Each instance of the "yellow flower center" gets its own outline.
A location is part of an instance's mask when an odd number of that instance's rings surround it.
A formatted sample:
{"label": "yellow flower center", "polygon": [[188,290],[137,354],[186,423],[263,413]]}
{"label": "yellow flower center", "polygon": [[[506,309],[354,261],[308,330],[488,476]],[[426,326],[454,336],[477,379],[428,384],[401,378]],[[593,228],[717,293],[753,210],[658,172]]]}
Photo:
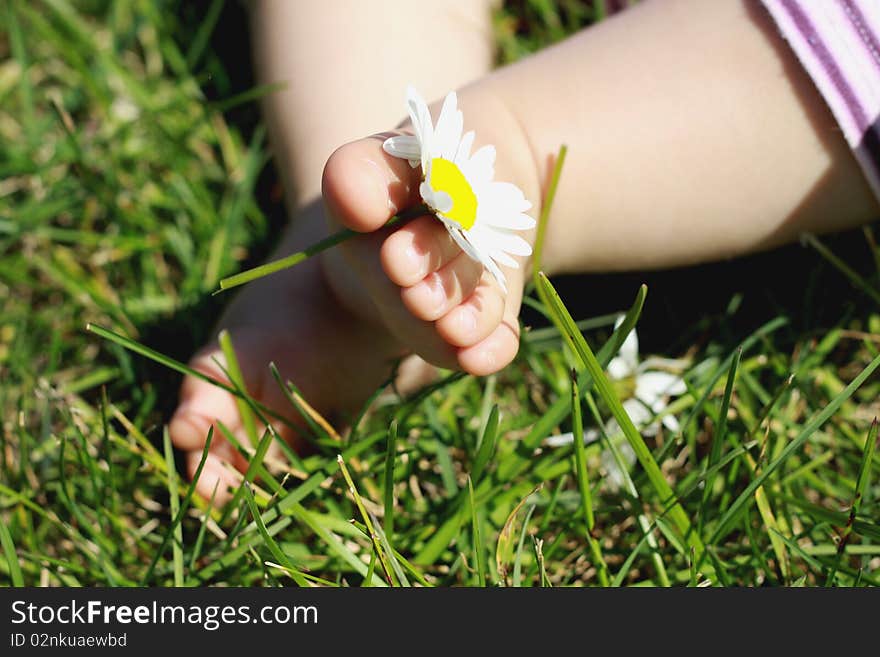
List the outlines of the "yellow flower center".
{"label": "yellow flower center", "polygon": [[636,376],[629,376],[625,378],[613,381],[612,385],[615,389],[620,399],[628,399],[635,396],[636,388]]}
{"label": "yellow flower center", "polygon": [[449,195],[452,200],[452,207],[450,211],[442,213],[445,217],[458,223],[463,229],[468,230],[472,228],[476,220],[477,198],[466,178],[457,165],[450,161],[442,158],[434,158],[431,163],[431,186],[435,192],[442,191]]}

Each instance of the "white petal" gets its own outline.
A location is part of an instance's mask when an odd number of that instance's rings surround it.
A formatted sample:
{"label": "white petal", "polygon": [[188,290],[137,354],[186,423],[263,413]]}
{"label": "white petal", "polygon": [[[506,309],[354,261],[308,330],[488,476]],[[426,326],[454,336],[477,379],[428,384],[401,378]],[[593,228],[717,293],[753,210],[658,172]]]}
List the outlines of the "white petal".
{"label": "white petal", "polygon": [[[557,435],[549,437],[544,441],[544,445],[552,447],[558,447],[573,443],[573,433],[571,432]],[[589,444],[598,440],[600,433],[595,429],[588,429],[583,432],[583,440],[585,444]]]}
{"label": "white petal", "polygon": [[494,231],[483,229],[477,225],[470,231],[466,231],[467,239],[475,251],[480,254],[478,260],[483,263],[499,282],[506,292],[506,287],[504,283],[504,278],[497,266],[497,261],[514,268],[519,266],[517,262],[503,253],[502,247],[504,246]]}
{"label": "white petal", "polygon": [[525,256],[531,255],[532,251],[532,247],[525,239],[511,232],[484,227],[477,225],[470,231],[469,237],[473,234],[473,241],[478,244],[483,245],[492,250],[501,250],[512,255]]}
{"label": "white petal", "polygon": [[463,163],[460,167],[462,172],[470,183],[472,187],[481,186],[491,181],[494,176],[494,165],[496,154],[494,146],[490,145],[485,145],[476,151],[467,162]]}
{"label": "white petal", "polygon": [[[515,199],[496,187],[496,182],[485,184],[475,184],[473,188],[478,200],[477,209],[477,224],[510,230],[527,230],[535,227],[536,221],[519,208],[525,207]],[[516,191],[522,196],[515,186],[509,186]]]}
{"label": "white petal", "polygon": [[567,432],[567,433],[551,436],[545,439],[544,444],[547,446],[556,447],[565,445],[573,443],[573,432]]}
{"label": "white petal", "polygon": [[639,368],[641,371],[658,370],[683,371],[691,365],[691,361],[687,359],[677,359],[654,356],[648,356],[639,362]]}
{"label": "white petal", "polygon": [[629,363],[619,356],[615,356],[609,363],[606,370],[609,377],[614,380],[621,380],[633,375]]}
{"label": "white petal", "polygon": [[[639,347],[637,333],[634,326],[624,341],[621,346],[617,356],[620,357],[630,370],[627,376],[635,374],[638,366],[638,351]],[[624,319],[622,314],[615,323],[615,330],[620,327]]]}
{"label": "white petal", "polygon": [[532,205],[525,197],[522,191],[515,185],[508,182],[494,181],[487,185],[486,190],[491,197],[492,205],[507,214],[516,213],[522,213],[531,209]]}
{"label": "white petal", "polygon": [[444,224],[453,239],[468,257],[477,262],[484,263],[484,258],[470,242],[465,235],[463,230],[459,227],[444,219]]}
{"label": "white petal", "polygon": [[653,437],[658,435],[659,431],[660,423],[658,422],[654,422],[642,428],[641,431],[642,435],[646,437]]}
{"label": "white petal", "polygon": [[404,135],[387,138],[383,144],[383,150],[393,157],[409,160],[411,162],[419,162],[421,157],[421,150],[419,142],[416,136]]}
{"label": "white petal", "polygon": [[429,179],[421,183],[419,189],[421,197],[428,206],[436,211],[441,213],[448,212],[452,209],[453,203],[451,196],[447,193],[443,191],[434,191],[430,184]]}
{"label": "white petal", "polygon": [[455,155],[454,162],[457,166],[461,167],[463,163],[467,162],[470,157],[470,150],[473,144],[475,136],[474,131],[469,131],[463,135],[459,144],[457,151]]}
{"label": "white petal", "polygon": [[[605,470],[605,482],[611,491],[616,492],[622,488],[626,482],[626,479],[610,449],[605,449],[599,458],[602,464],[602,469]],[[629,443],[623,443],[617,448],[624,463],[630,467],[636,462],[636,454],[629,445]]]}
{"label": "white petal", "polygon": [[494,277],[505,294],[507,292],[506,279],[503,273],[486,251],[482,250],[476,245],[471,242],[467,234],[460,228],[454,225],[446,219],[442,219],[448,231],[454,240],[471,259],[482,264]]}
{"label": "white petal", "polygon": [[429,110],[424,100],[410,84],[406,91],[408,112],[412,121],[415,134],[420,143],[421,149],[421,165],[424,172],[426,169],[431,157],[434,130]]}
{"label": "white petal", "polygon": [[453,162],[462,137],[463,123],[463,114],[457,107],[457,97],[454,91],[448,94],[444,100],[433,136],[432,153],[433,157],[441,157]]}
{"label": "white petal", "polygon": [[[625,478],[616,459],[610,449],[605,449],[600,456],[600,460],[602,467],[606,473],[606,484],[611,491],[615,492],[623,487],[625,483]],[[618,448],[623,462],[630,467],[635,463],[636,457],[634,452],[628,443],[623,443]]]}
{"label": "white petal", "polygon": [[452,210],[453,204],[452,197],[446,192],[442,191],[438,191],[433,194],[434,199],[434,203],[433,207],[440,213],[446,213]]}
{"label": "white petal", "polygon": [[687,389],[685,383],[680,377],[666,372],[645,372],[637,375],[636,386],[635,396],[650,406],[654,406],[656,402],[666,396],[683,394]]}
{"label": "white petal", "polygon": [[535,219],[530,216],[523,213],[506,213],[501,217],[496,216],[491,213],[486,221],[489,225],[510,230],[529,230],[535,227],[536,223]]}
{"label": "white petal", "polygon": [[498,250],[492,250],[490,253],[490,257],[500,264],[512,268],[518,268],[519,266],[518,262],[502,251]]}
{"label": "white petal", "polygon": [[675,416],[670,414],[671,415],[665,415],[661,420],[664,427],[672,433],[675,434],[679,433],[681,427],[679,422]]}
{"label": "white petal", "polygon": [[425,101],[411,84],[406,91],[406,102],[408,111],[416,137],[419,141],[421,146],[421,152],[424,166],[424,159],[430,151],[431,138],[433,134],[433,126],[429,110]]}
{"label": "white petal", "polygon": [[654,416],[654,413],[643,403],[637,399],[632,398],[624,401],[622,405],[627,414],[637,428],[642,429],[647,425]]}
{"label": "white petal", "polygon": [[485,258],[482,262],[486,268],[493,276],[496,280],[503,293],[506,294],[507,290],[506,279],[504,274],[495,262],[490,258]]}

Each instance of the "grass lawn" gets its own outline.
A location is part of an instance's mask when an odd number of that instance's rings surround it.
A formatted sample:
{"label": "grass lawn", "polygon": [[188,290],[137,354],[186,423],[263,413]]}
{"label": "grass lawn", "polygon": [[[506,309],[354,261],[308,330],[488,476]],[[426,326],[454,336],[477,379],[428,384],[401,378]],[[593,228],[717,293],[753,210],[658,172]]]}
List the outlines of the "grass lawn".
{"label": "grass lawn", "polygon": [[[174,407],[182,364],[207,337],[226,296],[212,296],[221,278],[261,262],[285,217],[255,100],[266,91],[252,86],[240,3],[130,0],[6,0],[0,11],[0,585],[418,585],[593,586],[745,585],[864,586],[880,583],[880,461],[873,458],[880,387],[880,253],[871,227],[732,262],[676,271],[554,280],[560,299],[543,280],[530,286],[518,361],[499,375],[481,379],[450,373],[424,393],[403,400],[388,393],[340,437],[313,420],[308,428],[316,453],[281,463],[262,458],[272,435],[258,436],[247,485],[225,509],[213,508],[181,477],[163,427]],[[501,61],[511,61],[602,17],[602,4],[569,0],[519,0],[498,11],[495,23]],[[601,374],[636,321],[645,363],[681,374],[686,387],[662,412],[678,423],[639,432],[622,409],[634,382]],[[547,437],[582,429],[599,436],[589,444],[547,444]],[[243,392],[242,409],[258,416],[261,410]],[[614,332],[615,317],[629,310],[624,326]]]}

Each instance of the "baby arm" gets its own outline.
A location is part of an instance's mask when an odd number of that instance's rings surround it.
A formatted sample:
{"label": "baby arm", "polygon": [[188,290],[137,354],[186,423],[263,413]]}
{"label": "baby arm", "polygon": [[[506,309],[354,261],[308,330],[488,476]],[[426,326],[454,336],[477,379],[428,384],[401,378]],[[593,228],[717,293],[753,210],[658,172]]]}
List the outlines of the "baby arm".
{"label": "baby arm", "polygon": [[562,143],[568,144],[569,152],[547,234],[544,268],[561,273],[675,266],[738,255],[795,240],[803,231],[828,232],[857,225],[877,217],[877,204],[827,107],[758,0],[670,0],[645,2],[532,57],[498,71],[461,91],[465,117],[489,125],[493,119],[479,116],[483,107],[514,116],[508,124],[522,127],[517,139],[530,145],[533,174],[520,177],[547,183],[551,157]]}

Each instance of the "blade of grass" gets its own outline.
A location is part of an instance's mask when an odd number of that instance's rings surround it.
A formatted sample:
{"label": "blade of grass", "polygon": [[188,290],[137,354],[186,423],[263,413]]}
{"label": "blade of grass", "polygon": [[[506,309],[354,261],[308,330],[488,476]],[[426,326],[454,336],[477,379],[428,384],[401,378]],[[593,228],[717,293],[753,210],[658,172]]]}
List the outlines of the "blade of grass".
{"label": "blade of grass", "polygon": [[225,113],[232,109],[245,104],[257,101],[271,94],[285,90],[288,86],[288,82],[280,82],[258,85],[251,88],[245,91],[217,101],[212,102],[208,105],[216,111],[221,113]]}
{"label": "blade of grass", "polygon": [[536,560],[538,566],[540,586],[543,587],[553,587],[547,575],[545,565],[543,550],[543,546],[544,540],[535,538],[533,540],[533,544]]}
{"label": "blade of grass", "polygon": [[[166,425],[163,430],[163,436],[164,452],[166,461],[171,518],[177,517],[180,507],[177,472],[174,462],[174,453],[169,433]],[[182,528],[179,523],[173,529],[172,551],[174,586],[179,587],[184,586],[182,538]]]}
{"label": "blade of grass", "polygon": [[[636,500],[640,500],[640,495],[633,481],[629,471],[629,465],[623,457],[616,444],[617,436],[609,437],[592,394],[588,393],[584,396],[603,443],[612,455],[623,480],[623,488]],[[667,588],[671,585],[658,543],[653,533],[654,526],[643,512],[637,514],[637,520],[650,550],[652,562],[656,571],[660,585]],[[626,568],[619,572],[615,579],[621,582],[628,571],[629,566],[625,564]],[[627,559],[630,564],[639,550],[635,550],[631,555],[632,559]],[[619,583],[611,586],[619,586]]]}
{"label": "blade of grass", "polygon": [[[549,311],[550,302],[544,289],[539,283],[539,278],[541,271],[543,248],[546,230],[556,191],[567,151],[567,147],[563,144],[558,152],[539,218],[537,229],[534,253],[532,283],[544,308]],[[564,335],[564,327],[559,322],[556,316],[551,312],[548,316],[560,333]]]}
{"label": "blade of grass", "polygon": [[718,524],[709,541],[710,544],[716,544],[724,536],[728,526],[732,523],[744,506],[748,504],[757,488],[796,451],[805,443],[807,439],[837,411],[844,402],[852,396],[880,365],[880,356],[878,356],[839,394],[830,402],[807,423],[796,438],[791,441],[773,461],[766,466],[728,508]]}
{"label": "blade of grass", "polygon": [[581,503],[585,521],[585,534],[591,554],[593,565],[596,569],[599,582],[603,587],[609,586],[608,570],[601,551],[601,547],[594,536],[595,524],[592,495],[586,467],[586,457],[583,436],[583,422],[580,398],[578,393],[577,370],[571,369],[571,387],[572,427],[574,438],[575,471],[581,496]]}
{"label": "blade of grass", "polygon": [[[192,571],[196,568],[196,564],[201,553],[208,524],[210,520],[212,511],[214,508],[215,498],[220,482],[219,477],[214,486],[206,509],[202,514],[202,520],[192,552],[189,564],[189,570]],[[194,477],[193,482],[197,481],[198,477]]]}
{"label": "blade of grass", "polygon": [[393,540],[394,525],[394,467],[396,454],[398,434],[398,426],[397,421],[393,419],[389,425],[385,467],[384,498],[384,534],[391,540]]}
{"label": "blade of grass", "polygon": [[[688,415],[681,424],[680,435],[684,433],[687,427],[696,419],[715,389],[715,385],[725,371],[729,371],[730,365],[736,354],[735,350],[719,365],[710,379],[704,386],[704,392],[691,409]],[[778,329],[788,324],[788,320],[783,317],[777,317],[762,326],[741,342],[738,348],[745,353],[759,340],[769,335]]]}
{"label": "blade of grass", "polygon": [[[208,432],[199,462],[193,476],[192,481],[183,502],[177,512],[172,511],[172,522],[166,531],[160,546],[154,553],[152,560],[141,580],[141,586],[147,586],[152,576],[154,570],[159,560],[163,555],[166,547],[173,534],[176,540],[178,528],[195,492],[196,486],[207,458],[213,438],[213,425]],[[173,471],[173,457],[170,466],[169,473]],[[168,463],[166,453],[166,465]]]}
{"label": "blade of grass", "polygon": [[8,565],[12,586],[17,587],[24,587],[24,581],[14,543],[9,529],[1,517],[0,519],[0,544],[2,544],[4,555]]}
{"label": "blade of grass", "polygon": [[876,416],[873,420],[866,439],[862,457],[859,467],[853,499],[851,503],[846,525],[842,531],[837,548],[837,559],[834,567],[829,573],[826,579],[826,586],[830,586],[839,567],[842,559],[868,486],[873,459],[876,448],[878,432],[878,422]]}
{"label": "blade of grass", "polygon": [[348,487],[349,492],[352,496],[364,522],[374,549],[378,556],[387,580],[392,587],[396,585],[389,559],[384,550],[368,513],[349,473],[341,454],[337,455],[337,462]]}
{"label": "blade of grass", "polygon": [[533,283],[537,289],[538,280],[537,276],[542,267],[542,259],[545,237],[550,213],[553,203],[567,152],[567,145],[561,145],[558,151],[538,220],[533,259]]}
{"label": "blade of grass", "polygon": [[630,570],[635,559],[638,555],[647,541],[648,537],[653,535],[649,531],[645,531],[621,566],[611,583],[610,586],[616,588],[622,586],[625,579]]}
{"label": "blade of grass", "polygon": [[475,566],[478,580],[478,586],[485,587],[486,583],[485,565],[483,555],[483,548],[480,527],[474,496],[474,492],[472,480],[468,476],[468,491],[469,507],[472,525],[472,538],[475,562]]}
{"label": "blade of grass", "polygon": [[[262,438],[258,444],[255,452],[249,460],[248,466],[241,483],[236,490],[230,503],[226,505],[222,519],[223,523],[229,516],[230,510],[238,507],[241,497],[244,493],[245,488],[244,484],[252,484],[263,465],[263,461],[270,445],[277,439],[277,434],[271,425],[267,425]],[[250,493],[250,486],[248,490]]]}
{"label": "blade of grass", "polygon": [[241,487],[244,491],[244,498],[263,541],[278,562],[286,569],[297,584],[302,587],[309,587],[310,585],[299,569],[294,566],[288,557],[268,532],[258,509],[251,490],[250,484],[246,481]]}
{"label": "blade of grass", "polygon": [[[87,323],[86,330],[124,348],[154,361],[168,368],[188,376],[192,376],[222,389],[239,398],[244,399],[242,392],[235,387],[206,375],[176,360],[166,356],[127,337],[114,332],[94,323]],[[262,412],[296,429],[286,417],[254,400],[255,406]]]}
{"label": "blade of grass", "polygon": [[[360,234],[349,229],[344,229],[325,238],[303,250],[290,255],[220,280],[218,289],[214,294],[222,292],[297,265],[315,255],[327,250]],[[408,219],[423,215],[427,211],[425,206],[419,206],[392,217],[384,226],[390,227]]]}
{"label": "blade of grass", "polygon": [[544,288],[550,303],[550,309],[558,318],[559,322],[565,329],[564,335],[569,345],[580,359],[592,378],[598,394],[609,408],[646,473],[661,501],[663,507],[668,507],[668,513],[677,529],[689,544],[695,548],[697,555],[701,555],[704,550],[702,540],[693,530],[691,522],[650,452],[641,435],[635,427],[624,409],[616,392],[606,376],[601,366],[583,336],[576,328],[573,320],[546,275],[539,273],[539,285]]}
{"label": "blade of grass", "polygon": [[532,504],[528,509],[523,524],[514,560],[512,582],[512,587],[520,587],[522,582],[522,557],[525,538],[528,533],[528,524],[537,505]]}
{"label": "blade of grass", "polygon": [[11,51],[20,68],[19,82],[19,93],[21,97],[24,111],[19,115],[24,124],[24,131],[29,141],[33,143],[37,136],[34,118],[36,116],[33,95],[33,88],[31,83],[29,63],[25,46],[25,39],[18,18],[15,3],[9,0],[6,4],[8,38]]}
{"label": "blade of grass", "polygon": [[387,556],[394,572],[399,586],[404,587],[409,587],[411,586],[401,566],[401,562],[396,552],[390,544],[388,536],[384,532],[376,517],[372,516],[372,525]]}
{"label": "blade of grass", "polygon": [[[524,449],[530,452],[536,448],[570,412],[571,399],[569,395],[561,395],[538,420],[521,442]],[[640,315],[647,292],[646,286],[641,285],[635,299],[620,325],[601,349],[597,357],[604,368],[611,359],[619,350],[625,338],[635,325]],[[498,477],[503,480],[509,480],[533,465],[530,457],[519,460],[509,459],[499,465]],[[593,379],[589,372],[581,372],[579,376],[578,390],[580,395],[586,394],[593,386]]]}
{"label": "blade of grass", "polygon": [[216,294],[237,287],[294,266],[359,234],[349,229],[344,229],[303,250],[277,260],[270,262],[222,279],[219,282],[220,289],[213,294]]}
{"label": "blade of grass", "polygon": [[495,449],[498,434],[499,422],[499,413],[498,404],[492,406],[478,448],[471,474],[471,478],[475,481],[479,483]]}
{"label": "blade of grass", "polygon": [[[507,565],[512,556],[512,545],[516,519],[520,511],[530,497],[543,487],[543,484],[539,484],[518,502],[508,516],[499,534],[496,542],[495,559],[496,571],[500,577],[504,585],[508,585],[508,570]],[[522,532],[520,535],[520,550],[522,543]]]}
{"label": "blade of grass", "polygon": [[186,62],[187,66],[190,70],[194,69],[201,57],[208,43],[216,25],[224,4],[223,0],[213,0],[202,20],[200,21],[199,26],[191,42],[189,49],[186,54]]}
{"label": "blade of grass", "polygon": [[377,561],[376,555],[376,551],[372,550],[370,554],[370,559],[367,571],[366,577],[362,581],[361,586],[365,588],[371,587],[373,578],[375,573],[375,568]]}
{"label": "blade of grass", "polygon": [[741,359],[742,351],[741,347],[734,352],[734,357],[731,362],[719,412],[717,425],[715,429],[710,452],[706,465],[706,476],[700,509],[700,531],[701,535],[706,506],[712,494],[716,475],[713,471],[710,475],[709,471],[720,459],[727,430],[727,418],[738,367]]}
{"label": "blade of grass", "polygon": [[874,302],[880,304],[880,292],[872,286],[860,275],[829,249],[812,234],[806,233],[802,236],[802,240],[814,248],[824,258],[842,273],[852,284],[856,288],[860,290],[870,297]]}
{"label": "blade of grass", "polygon": [[[223,328],[218,335],[218,341],[225,359],[225,367],[232,384],[243,392],[247,393],[242,373],[229,332]],[[245,400],[237,396],[235,401],[247,436],[251,445],[257,445],[259,438],[253,413]]]}

